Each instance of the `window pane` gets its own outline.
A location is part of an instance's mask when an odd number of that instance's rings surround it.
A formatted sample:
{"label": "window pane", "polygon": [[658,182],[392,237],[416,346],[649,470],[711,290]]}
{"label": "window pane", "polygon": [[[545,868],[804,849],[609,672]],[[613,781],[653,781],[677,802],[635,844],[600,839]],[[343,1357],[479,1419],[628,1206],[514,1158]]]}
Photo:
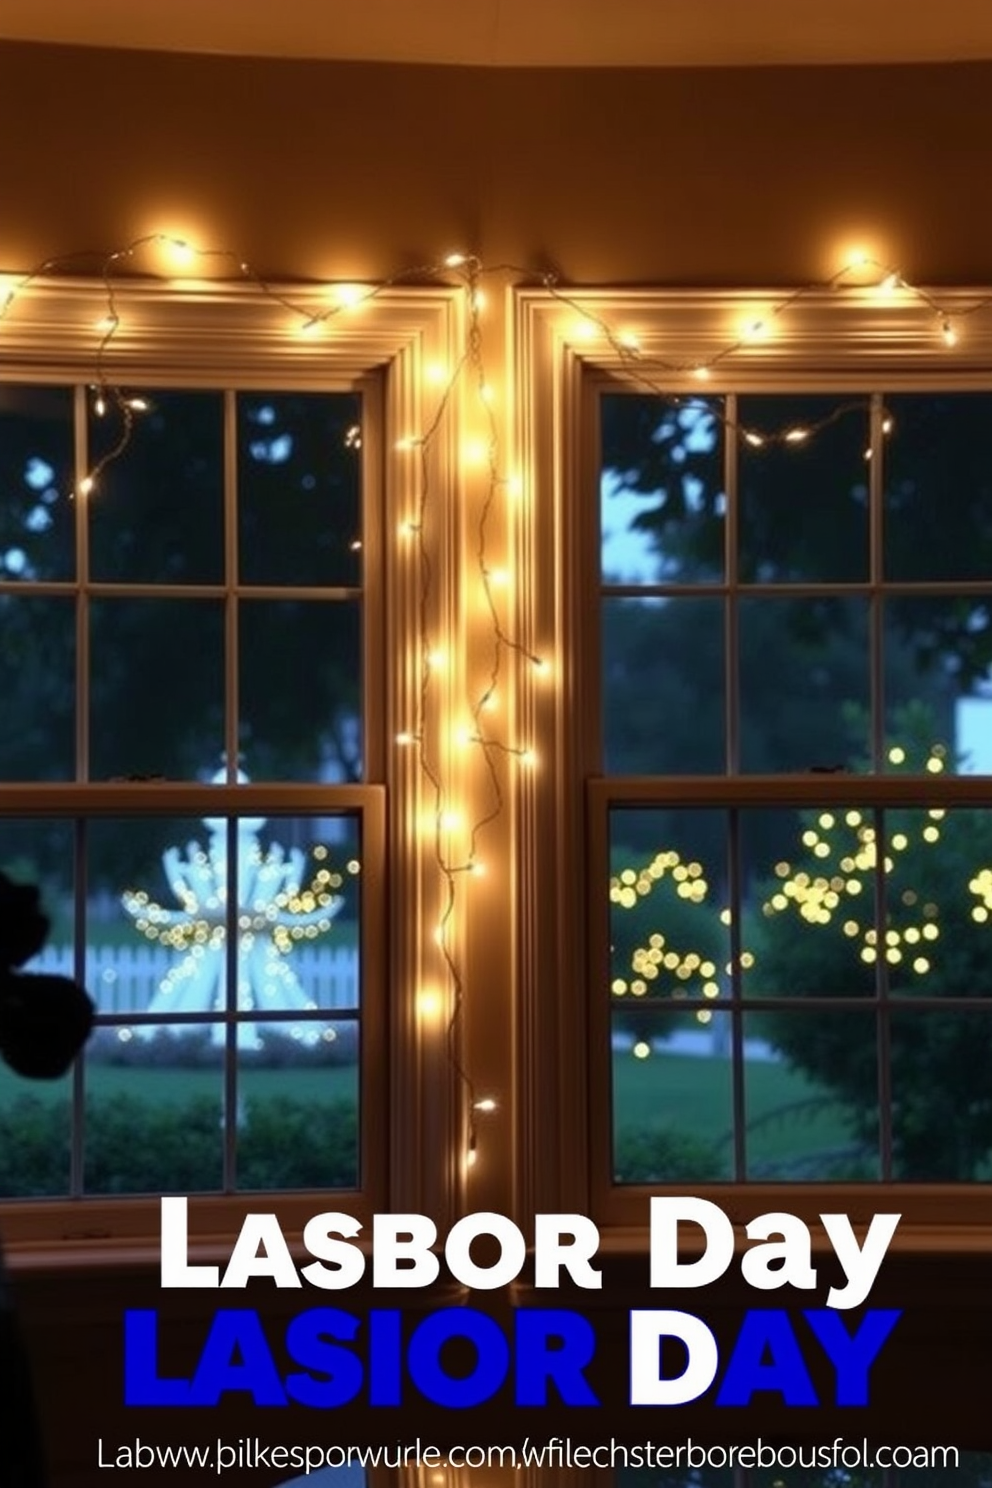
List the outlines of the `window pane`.
{"label": "window pane", "polygon": [[[205,1015],[225,1010],[292,1014],[270,1026],[277,1040],[303,1038],[312,1021],[315,1042],[324,1031],[318,1014],[357,1009],[360,995],[359,859],[355,818],[315,822],[293,819],[242,818],[237,824],[235,876],[239,930],[237,998],[227,998],[227,905],[231,891],[228,822],[222,817],[200,821],[165,819],[96,820],[87,826],[88,890],[87,973],[100,1013],[122,1019],[134,1015],[167,1022],[180,1015]],[[239,1039],[246,1046],[256,1038],[254,1028]]]}
{"label": "window pane", "polygon": [[289,1033],[273,1039],[270,1024],[244,1025],[249,1038],[238,1051],[238,1188],[246,1189],[354,1188],[358,1186],[359,1030],[356,1020],[304,1022],[301,1018]]}
{"label": "window pane", "polygon": [[177,1034],[166,1028],[139,1030],[127,1026],[99,1029],[86,1048],[84,1188],[88,1194],[190,1193],[221,1189],[223,1178],[224,1117],[223,1096],[223,1027],[215,1023]]}
{"label": "window pane", "polygon": [[642,1001],[707,1003],[719,996],[731,947],[726,912],[726,820],[724,812],[675,810],[616,810],[611,813],[610,940],[610,989],[616,1016],[623,1022],[621,1007],[633,1009]]}
{"label": "window pane", "polygon": [[633,1015],[615,1013],[612,1028],[613,1151],[614,1181],[623,1183],[725,1180],[733,1176],[733,1138],[732,1070],[728,1016],[705,1009],[698,1010],[709,1022],[699,1023],[697,1013],[670,1014],[665,1010],[640,1009]]}
{"label": "window pane", "polygon": [[0,779],[20,781],[72,779],[75,774],[75,612],[73,600],[6,593],[0,596]]}
{"label": "window pane", "polygon": [[0,581],[20,580],[33,581],[70,579],[74,573],[75,517],[70,495],[73,489],[73,397],[71,388],[32,387],[0,383]]}
{"label": "window pane", "polygon": [[[217,392],[153,391],[139,394],[149,409],[134,415],[134,426],[125,451],[101,470],[89,499],[91,576],[97,581],[159,583],[221,583],[224,577],[223,512],[223,395]],[[89,469],[112,451],[123,433],[121,416],[112,397],[102,418],[91,409],[89,424]]]}
{"label": "window pane", "polygon": [[[992,570],[992,396],[986,393],[900,395],[885,398],[893,422],[885,447],[885,577],[890,580],[986,580]],[[987,606],[982,631],[987,636],[989,624]]]}
{"label": "window pane", "polygon": [[[866,398],[841,417],[834,417],[844,402],[837,397],[743,396],[738,404],[740,515],[739,571],[742,582],[857,582],[869,578],[868,467],[865,455],[871,442]],[[810,438],[753,447],[746,436],[810,431]]]}
{"label": "window pane", "polygon": [[147,775],[178,779],[205,778],[220,760],[224,742],[224,614],[221,600],[93,599],[90,605],[91,685],[90,744],[90,777],[96,780]]}
{"label": "window pane", "polygon": [[248,393],[238,395],[239,573],[241,583],[281,585],[357,585],[361,576],[360,397],[351,394]]}
{"label": "window pane", "polygon": [[864,769],[869,758],[870,680],[867,600],[836,597],[784,599],[761,597],[742,598],[739,605],[741,766],[744,771],[758,773],[847,767],[856,761]]}
{"label": "window pane", "polygon": [[605,582],[693,584],[720,581],[724,573],[724,524],[726,504],[723,471],[724,426],[722,401],[710,399],[607,395],[602,398],[601,573]]}
{"label": "window pane", "polygon": [[724,602],[716,598],[634,599],[613,598],[603,601],[602,633],[604,765],[610,774],[690,774],[723,772],[726,758],[724,697],[725,685]]}
{"label": "window pane", "polygon": [[783,1010],[779,1012],[758,1012],[744,1015],[744,1064],[746,1169],[749,1179],[800,1182],[878,1181],[880,1175],[878,1120],[878,1060],[875,1012]]}
{"label": "window pane", "polygon": [[742,984],[747,996],[784,998],[873,996],[876,990],[877,928],[875,870],[878,829],[872,812],[853,808],[747,811],[741,813],[741,873],[744,908],[742,931]]}
{"label": "window pane", "polygon": [[893,1012],[891,1019],[891,1058],[893,1178],[917,1182],[989,1181],[992,1177],[992,1087],[988,1078],[992,1051],[992,1018],[989,1011],[928,1011],[904,1007]]}
{"label": "window pane", "polygon": [[361,610],[358,602],[284,601],[243,601],[240,606],[240,738],[247,774],[257,780],[319,780],[327,782],[355,781],[362,778]]}
{"label": "window pane", "polygon": [[63,1195],[68,1192],[70,1180],[70,1124],[71,1082],[68,1077],[58,1081],[30,1081],[15,1074],[0,1059],[0,1198],[25,1198]]}
{"label": "window pane", "polygon": [[888,754],[886,766],[923,772],[934,749],[943,752],[945,768],[970,773],[992,773],[992,683],[989,672],[989,607],[986,598],[951,596],[896,596],[885,601],[885,667],[884,682],[887,731],[891,745],[901,750],[903,756]]}

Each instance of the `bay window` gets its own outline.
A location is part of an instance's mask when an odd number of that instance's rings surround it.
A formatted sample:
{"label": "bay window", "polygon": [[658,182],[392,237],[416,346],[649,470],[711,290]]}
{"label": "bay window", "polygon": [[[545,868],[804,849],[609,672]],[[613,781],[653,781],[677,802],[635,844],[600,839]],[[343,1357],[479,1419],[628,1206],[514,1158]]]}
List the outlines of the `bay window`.
{"label": "bay window", "polygon": [[951,355],[929,320],[862,294],[805,296],[768,340],[717,356],[761,296],[520,296],[521,371],[539,408],[521,446],[546,497],[533,534],[554,550],[547,588],[526,617],[555,656],[561,686],[544,710],[543,729],[559,773],[524,805],[548,829],[541,878],[555,865],[559,886],[556,928],[536,924],[530,949],[535,1033],[549,1041],[554,1018],[589,1086],[556,1074],[573,1123],[558,1130],[557,1181],[578,1197],[581,1144],[569,1131],[588,1131],[589,1203],[606,1224],[644,1224],[647,1192],[673,1186],[710,1193],[735,1219],[776,1207],[838,1206],[855,1216],[875,1212],[878,1182],[890,1184],[909,1225],[979,1216],[991,1159],[985,1069],[992,1044],[992,992],[985,967],[992,871],[989,630],[992,486],[987,475],[991,402],[976,343]]}

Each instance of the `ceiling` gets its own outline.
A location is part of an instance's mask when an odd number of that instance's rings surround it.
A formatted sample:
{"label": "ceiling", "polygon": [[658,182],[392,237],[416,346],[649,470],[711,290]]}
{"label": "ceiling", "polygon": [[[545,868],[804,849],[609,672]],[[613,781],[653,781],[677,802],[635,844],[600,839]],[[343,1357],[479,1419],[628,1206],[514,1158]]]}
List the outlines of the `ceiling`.
{"label": "ceiling", "polygon": [[943,62],[992,58],[992,3],[988,0],[727,0],[277,0],[42,0],[1,0],[0,39],[218,54],[497,66],[659,66]]}

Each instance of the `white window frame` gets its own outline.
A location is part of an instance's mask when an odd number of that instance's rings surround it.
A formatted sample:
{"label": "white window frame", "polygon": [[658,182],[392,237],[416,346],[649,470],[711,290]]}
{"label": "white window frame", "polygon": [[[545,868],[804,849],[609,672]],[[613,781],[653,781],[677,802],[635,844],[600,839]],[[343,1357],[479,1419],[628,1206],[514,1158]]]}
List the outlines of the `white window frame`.
{"label": "white window frame", "polygon": [[[600,813],[611,783],[589,780],[597,752],[598,595],[587,580],[598,571],[592,515],[599,511],[598,390],[604,386],[698,396],[705,392],[886,392],[991,390],[992,327],[987,316],[963,317],[988,290],[932,291],[929,302],[908,290],[867,289],[772,291],[567,291],[522,288],[514,294],[514,373],[519,412],[514,453],[530,496],[517,531],[518,559],[531,575],[519,596],[518,625],[525,644],[551,660],[554,688],[524,675],[519,703],[546,767],[519,784],[519,841],[532,845],[520,859],[517,907],[520,944],[523,1208],[588,1211],[601,1223],[605,1246],[642,1245],[647,1219],[647,1191],[608,1182],[608,1081],[590,1079],[596,1063],[607,1057],[590,1033],[589,1007],[597,992],[594,943],[589,938],[587,795]],[[919,1250],[982,1245],[981,1229],[992,1220],[992,1196],[979,1185],[753,1185],[714,1185],[711,1196],[738,1222],[785,1203],[815,1215],[824,1207],[866,1217],[882,1204],[904,1213],[896,1244]],[[740,340],[742,328],[764,318],[772,334],[738,346],[705,384],[693,372]],[[948,347],[941,334],[945,315],[962,331],[956,344]],[[992,784],[971,787],[992,804]]]}
{"label": "white window frame", "polygon": [[[425,478],[435,495],[430,542],[442,553],[455,546],[461,481],[453,437],[438,437],[416,462],[398,448],[404,438],[428,425],[438,400],[425,369],[458,364],[465,337],[464,296],[459,288],[390,289],[320,325],[316,335],[300,336],[307,319],[327,314],[328,291],[320,285],[276,284],[260,288],[234,281],[129,279],[121,275],[112,285],[119,322],[101,372],[109,385],[313,391],[364,387],[374,408],[363,432],[364,548],[369,572],[380,574],[381,591],[366,598],[373,640],[364,647],[366,675],[375,667],[380,704],[367,732],[367,786],[345,788],[234,786],[208,788],[219,808],[240,809],[255,798],[286,812],[311,815],[318,807],[361,808],[384,845],[384,883],[366,886],[367,903],[384,907],[366,928],[380,943],[369,951],[389,1000],[373,1012],[382,1025],[373,1036],[384,1063],[380,1103],[363,1101],[363,1138],[372,1171],[361,1195],[271,1195],[287,1234],[298,1235],[306,1219],[333,1203],[362,1217],[382,1208],[432,1213],[441,1225],[451,1223],[459,1205],[463,1170],[451,1133],[458,1129],[460,1090],[445,1044],[418,1012],[417,994],[436,955],[430,937],[441,896],[430,842],[423,830],[426,791],[414,752],[389,747],[400,721],[414,717],[421,683],[420,638],[424,621],[436,627],[456,609],[457,574],[441,563],[427,596],[404,545],[391,541],[399,524],[415,513]],[[0,327],[1,376],[12,383],[92,384],[108,299],[105,282],[57,277],[37,279],[23,286]],[[158,1204],[147,1199],[4,1201],[0,1213],[11,1266],[83,1265],[157,1254]],[[121,792],[135,813],[199,807],[196,788],[163,786],[0,786],[0,810],[26,815],[118,812]],[[236,1232],[251,1203],[244,1195],[191,1199],[191,1235],[210,1250]],[[426,1142],[442,1132],[451,1161],[425,1161]]]}

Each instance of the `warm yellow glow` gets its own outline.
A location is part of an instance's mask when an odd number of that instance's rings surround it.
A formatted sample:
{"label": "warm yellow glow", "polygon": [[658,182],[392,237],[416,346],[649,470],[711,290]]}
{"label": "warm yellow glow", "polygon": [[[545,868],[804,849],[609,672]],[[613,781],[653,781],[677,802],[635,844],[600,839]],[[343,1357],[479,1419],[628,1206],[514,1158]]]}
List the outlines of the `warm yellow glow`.
{"label": "warm yellow glow", "polygon": [[793,444],[804,442],[809,436],[809,432],[806,428],[796,427],[787,431],[784,437],[786,442]]}
{"label": "warm yellow glow", "polygon": [[489,583],[495,587],[504,588],[508,587],[510,579],[510,575],[508,570],[501,567],[492,568],[487,571],[487,576]]}
{"label": "warm yellow glow", "polygon": [[85,475],[79,483],[79,491],[82,496],[87,496],[92,493],[95,487],[95,482],[93,478]]}
{"label": "warm yellow glow", "polygon": [[617,337],[618,344],[625,349],[632,351],[639,351],[641,343],[639,336],[634,332],[630,330],[626,330],[619,333]]}
{"label": "warm yellow glow", "polygon": [[190,270],[196,263],[198,257],[197,250],[188,239],[180,235],[167,234],[159,234],[159,242],[164,257],[170,268],[176,271]]}
{"label": "warm yellow glow", "polygon": [[416,1004],[417,1015],[421,1022],[432,1023],[440,1019],[444,1010],[444,999],[440,991],[435,988],[423,988],[417,993]]}
{"label": "warm yellow glow", "polygon": [[115,314],[106,314],[98,319],[94,324],[94,329],[103,334],[108,334],[117,328],[119,321],[119,317]]}
{"label": "warm yellow glow", "polygon": [[755,448],[761,448],[765,442],[762,436],[754,431],[747,430],[742,434],[746,443]]}
{"label": "warm yellow glow", "polygon": [[300,323],[297,328],[297,334],[304,339],[316,339],[322,334],[325,328],[323,321],[318,317],[313,317]]}
{"label": "warm yellow glow", "polygon": [[343,308],[350,308],[359,305],[373,293],[368,286],[355,283],[339,283],[332,286],[332,296],[336,303]]}
{"label": "warm yellow glow", "polygon": [[458,829],[462,826],[464,819],[463,813],[458,810],[453,808],[449,808],[441,811],[438,815],[438,825],[444,830],[449,831],[453,831]]}
{"label": "warm yellow glow", "polygon": [[434,386],[443,385],[448,379],[448,369],[441,361],[432,361],[424,368],[424,378],[427,383]]}
{"label": "warm yellow glow", "polygon": [[705,382],[709,380],[711,376],[711,372],[709,367],[705,365],[698,365],[693,370],[693,375],[697,380]]}
{"label": "warm yellow glow", "polygon": [[474,1102],[474,1109],[480,1112],[489,1113],[494,1111],[498,1108],[496,1100],[491,1097],[485,1097]]}
{"label": "warm yellow glow", "polygon": [[957,344],[959,338],[957,332],[949,319],[945,319],[942,324],[941,333],[944,344],[951,348]]}
{"label": "warm yellow glow", "polygon": [[505,482],[505,487],[508,494],[514,497],[520,497],[523,493],[523,478],[518,475],[514,475],[507,478]]}
{"label": "warm yellow glow", "polygon": [[464,253],[458,252],[452,252],[445,256],[443,262],[445,267],[450,268],[455,268],[463,266],[467,261],[467,257]]}
{"label": "warm yellow glow", "polygon": [[395,736],[395,742],[399,745],[405,747],[412,746],[417,742],[416,735],[408,731],[402,731]]}
{"label": "warm yellow glow", "polygon": [[486,463],[489,457],[489,443],[484,439],[477,437],[463,440],[461,452],[463,463],[477,466]]}
{"label": "warm yellow glow", "polygon": [[588,342],[596,338],[600,333],[600,328],[594,320],[587,318],[581,318],[572,325],[571,338],[576,341]]}
{"label": "warm yellow glow", "polygon": [[428,666],[434,671],[443,671],[447,662],[447,656],[444,648],[437,646],[428,650],[425,659]]}
{"label": "warm yellow glow", "polygon": [[476,313],[480,313],[486,306],[487,302],[487,298],[484,292],[480,289],[476,289],[472,294],[470,303],[472,308]]}
{"label": "warm yellow glow", "polygon": [[896,764],[901,764],[905,762],[906,757],[905,750],[900,746],[894,746],[888,750],[888,758],[891,763]]}
{"label": "warm yellow glow", "polygon": [[632,1052],[635,1058],[643,1060],[649,1056],[651,1052],[650,1045],[644,1041],[638,1041],[633,1045]]}
{"label": "warm yellow glow", "polygon": [[749,318],[740,328],[740,339],[745,342],[753,342],[762,340],[767,338],[770,332],[770,328],[767,320],[761,317]]}

